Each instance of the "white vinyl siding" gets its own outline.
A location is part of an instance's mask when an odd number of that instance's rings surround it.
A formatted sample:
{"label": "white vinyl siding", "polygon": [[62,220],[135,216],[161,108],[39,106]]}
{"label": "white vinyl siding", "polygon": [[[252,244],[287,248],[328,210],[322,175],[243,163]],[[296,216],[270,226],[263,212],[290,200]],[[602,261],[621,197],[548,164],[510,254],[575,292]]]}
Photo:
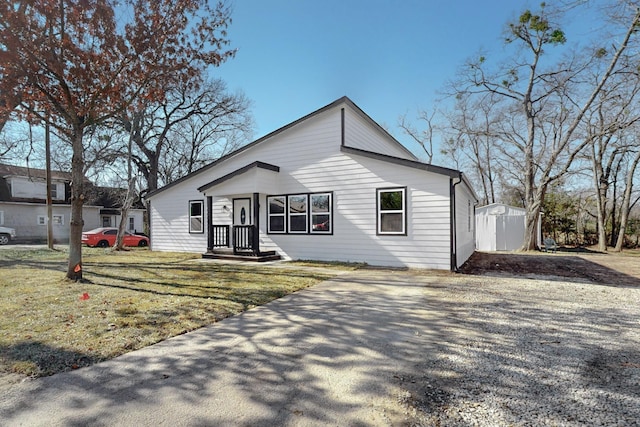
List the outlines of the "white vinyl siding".
{"label": "white vinyl siding", "polygon": [[[38,204],[22,202],[0,202],[0,211],[4,212],[5,221],[5,225],[16,229],[17,238],[23,242],[46,242],[47,236],[46,220],[47,214],[47,208],[45,204]],[[66,243],[69,241],[70,221],[69,221],[71,209],[69,205],[54,204],[52,208],[52,213],[61,219],[62,223],[53,227],[54,238],[56,243]],[[84,223],[83,230],[87,231],[95,228],[100,227],[100,211],[101,207],[87,205],[83,207],[83,219]],[[40,225],[38,217],[42,218],[42,225]]]}
{"label": "white vinyl siding", "polygon": [[[231,157],[209,169],[198,173],[166,190],[151,196],[151,242],[153,250],[181,251],[203,253],[207,246],[206,233],[196,235],[177,231],[188,229],[188,218],[183,207],[190,200],[203,198],[198,188],[257,161],[279,166],[279,172],[267,172],[271,179],[269,192],[264,191],[252,178],[252,172],[238,175],[219,185],[207,189],[204,195],[213,197],[213,224],[229,224],[229,213],[222,208],[231,205],[227,200],[240,197],[252,197],[252,188],[260,194],[260,249],[276,251],[286,259],[311,259],[327,261],[365,262],[371,265],[448,269],[451,265],[450,177],[367,157],[341,152],[341,104],[297,124],[250,148]],[[268,196],[288,195],[308,195],[307,210],[307,228],[314,222],[311,195],[331,193],[331,231],[323,236],[315,236],[309,227],[303,234],[269,232]],[[378,130],[347,106],[345,110],[346,145],[408,159],[407,154]],[[405,188],[406,235],[381,235],[377,233],[376,190],[382,188]],[[467,207],[465,198],[463,207],[464,225],[466,230]]]}
{"label": "white vinyl siding", "polygon": [[456,259],[457,263],[456,267],[460,267],[475,251],[475,221],[473,217],[473,207],[476,201],[463,183],[462,183],[455,186],[455,192],[456,202]]}
{"label": "white vinyl siding", "polygon": [[346,123],[345,130],[345,145],[349,147],[356,148],[396,157],[412,160],[417,160],[415,156],[399,144],[383,130],[372,124],[358,113],[349,109],[345,109],[345,119]]}

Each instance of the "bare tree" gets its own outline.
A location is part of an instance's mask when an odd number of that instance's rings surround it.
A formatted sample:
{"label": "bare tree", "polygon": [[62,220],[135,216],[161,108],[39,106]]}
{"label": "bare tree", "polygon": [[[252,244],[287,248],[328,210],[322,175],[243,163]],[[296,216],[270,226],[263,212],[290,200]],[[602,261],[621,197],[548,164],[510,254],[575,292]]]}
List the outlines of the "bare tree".
{"label": "bare tree", "polygon": [[614,251],[618,252],[622,251],[625,235],[627,228],[631,209],[638,200],[637,198],[632,204],[633,184],[638,165],[640,162],[640,150],[636,149],[633,157],[627,169],[627,172],[625,180],[625,189],[620,209],[621,213],[620,224]]}
{"label": "bare tree", "polygon": [[436,111],[435,109],[431,113],[426,110],[422,110],[419,112],[418,119],[425,124],[426,129],[420,130],[413,126],[407,118],[406,114],[400,117],[398,125],[403,131],[406,134],[412,138],[416,143],[422,147],[426,155],[426,163],[432,163],[434,154],[433,147],[433,141],[435,129],[434,119],[436,115]]}
{"label": "bare tree", "polygon": [[[580,134],[580,127],[586,113],[606,86],[610,77],[616,70],[621,56],[625,53],[640,21],[640,15],[637,9],[627,5],[624,9],[626,19],[625,30],[617,43],[612,39],[613,48],[611,53],[598,49],[589,55],[570,55],[559,60],[557,56],[547,55],[551,47],[565,44],[566,37],[560,26],[553,22],[562,15],[547,10],[543,4],[540,11],[536,13],[526,11],[520,15],[519,20],[509,25],[506,42],[517,47],[511,58],[500,67],[491,70],[486,57],[481,57],[476,61],[469,63],[460,80],[453,85],[456,94],[460,96],[479,97],[505,109],[508,119],[501,123],[499,131],[506,145],[502,152],[508,155],[523,177],[525,205],[527,211],[525,240],[522,250],[536,250],[538,220],[548,186],[567,173],[574,159],[589,142]],[[586,81],[585,73],[595,67],[600,68],[596,82]]]}
{"label": "bare tree", "polygon": [[226,85],[221,80],[212,80],[199,85],[178,85],[168,88],[167,96],[160,102],[147,102],[144,108],[134,113],[140,118],[134,122],[134,114],[130,113],[121,117],[121,123],[126,132],[132,135],[134,144],[133,161],[147,182],[147,191],[151,191],[178,178],[183,173],[191,171],[203,162],[212,160],[218,154],[225,154],[224,148],[234,148],[239,142],[231,138],[238,133],[242,133],[247,141],[252,129],[252,121],[249,111],[250,103],[243,94],[231,94],[226,91]]}
{"label": "bare tree", "polygon": [[[212,7],[207,0],[130,0],[123,9],[113,0],[96,0],[91,2],[75,0],[52,1],[48,0],[16,1],[3,0],[0,4],[0,91],[5,99],[20,101],[19,112],[36,123],[51,116],[51,122],[72,144],[71,170],[72,174],[70,244],[67,279],[82,280],[82,243],[84,184],[84,136],[88,129],[120,114],[144,96],[153,99],[163,99],[167,85],[177,81],[184,83],[196,80],[206,67],[218,65],[236,53],[227,47],[226,28],[230,19],[230,9],[220,3]],[[13,110],[11,102],[0,103],[0,117]],[[130,17],[118,16],[125,8],[131,12]]]}
{"label": "bare tree", "polygon": [[500,119],[500,114],[492,110],[493,103],[475,101],[467,99],[463,96],[457,100],[454,110],[448,114],[448,134],[443,149],[443,153],[451,157],[464,158],[464,163],[474,177],[480,184],[482,191],[481,195],[483,204],[495,203],[497,198],[497,176],[495,172],[497,161],[495,153],[499,146],[499,137],[495,132],[495,121]]}

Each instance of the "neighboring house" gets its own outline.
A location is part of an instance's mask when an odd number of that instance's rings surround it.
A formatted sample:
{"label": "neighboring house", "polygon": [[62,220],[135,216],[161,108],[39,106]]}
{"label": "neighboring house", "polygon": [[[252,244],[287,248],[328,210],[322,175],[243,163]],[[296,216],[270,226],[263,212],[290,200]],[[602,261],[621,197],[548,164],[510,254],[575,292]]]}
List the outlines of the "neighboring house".
{"label": "neighboring house", "polygon": [[[107,187],[101,187],[91,186],[87,191],[87,199],[94,205],[101,206],[99,222],[99,227],[118,227],[121,220],[121,206],[126,195],[126,189]],[[140,200],[136,200],[132,207],[129,211],[127,217],[126,230],[135,233],[141,233],[145,231],[144,225],[146,209]]]}
{"label": "neighboring house", "polygon": [[[16,242],[41,242],[47,240],[46,174],[45,170],[0,164],[0,225],[5,225],[16,229]],[[52,171],[51,178],[53,236],[57,243],[68,242],[70,229],[70,193],[71,173]],[[114,197],[101,199],[101,187],[94,187],[87,181],[87,197],[83,209],[84,231],[102,226],[105,216],[119,218],[119,209]],[[139,206],[129,213],[129,224],[131,230],[143,230],[143,210]],[[122,190],[110,189],[109,192],[114,193]],[[95,202],[106,202],[110,204]]]}
{"label": "neighboring house", "polygon": [[[476,208],[476,249],[480,251],[511,251],[520,249],[523,246],[526,227],[526,209],[499,203],[495,203],[488,205]],[[540,221],[538,224],[538,236],[540,236]],[[540,237],[538,237],[538,247],[540,244]]]}
{"label": "neighboring house", "polygon": [[473,208],[478,199],[462,172],[421,162],[349,99],[344,97],[253,142],[190,174],[148,195],[152,250],[206,252],[205,257],[220,257],[232,250],[237,255],[249,254],[256,259],[271,259],[271,253],[286,259],[363,262],[373,265],[456,270],[475,250]]}

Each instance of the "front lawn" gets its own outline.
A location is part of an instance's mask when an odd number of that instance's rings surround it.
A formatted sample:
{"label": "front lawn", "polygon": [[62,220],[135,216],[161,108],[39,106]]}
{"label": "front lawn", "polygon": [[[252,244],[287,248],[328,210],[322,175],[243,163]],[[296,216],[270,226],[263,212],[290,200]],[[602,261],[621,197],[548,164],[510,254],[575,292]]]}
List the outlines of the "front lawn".
{"label": "front lawn", "polygon": [[222,264],[201,260],[199,255],[151,252],[145,249],[136,249],[125,252],[115,252],[110,249],[84,249],[84,284],[65,280],[67,251],[4,248],[0,251],[0,372],[34,376],[44,376],[93,364],[198,328],[325,280],[351,266],[329,266],[311,269],[295,265]]}

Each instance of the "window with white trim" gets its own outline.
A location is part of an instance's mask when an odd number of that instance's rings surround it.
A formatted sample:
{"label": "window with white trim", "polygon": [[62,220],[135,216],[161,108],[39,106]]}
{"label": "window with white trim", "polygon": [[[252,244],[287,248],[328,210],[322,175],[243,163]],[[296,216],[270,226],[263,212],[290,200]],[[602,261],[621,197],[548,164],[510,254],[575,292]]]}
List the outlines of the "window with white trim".
{"label": "window with white trim", "polygon": [[332,193],[319,193],[310,195],[310,205],[311,227],[310,232],[320,234],[328,234],[332,233],[332,226],[331,209],[332,205],[331,200]]}
{"label": "window with white trim", "polygon": [[292,195],[288,196],[288,231],[291,233],[307,233],[308,227],[308,197],[305,193],[304,195]]}
{"label": "window with white trim", "polygon": [[285,233],[286,231],[285,227],[286,219],[286,196],[272,196],[267,198],[268,212],[268,233]]}
{"label": "window with white trim", "polygon": [[406,188],[385,188],[376,190],[377,196],[377,233],[383,235],[406,235]]}
{"label": "window with white trim", "polygon": [[204,203],[201,199],[196,201],[189,201],[189,233],[204,233],[203,211]]}
{"label": "window with white trim", "polygon": [[128,217],[128,230],[133,232],[135,229],[135,218],[133,217]]}
{"label": "window with white trim", "polygon": [[[53,215],[52,218],[52,224],[57,226],[61,226],[64,225],[64,215]],[[37,219],[37,224],[42,226],[46,225],[47,221],[47,217],[42,215],[39,215]]]}

